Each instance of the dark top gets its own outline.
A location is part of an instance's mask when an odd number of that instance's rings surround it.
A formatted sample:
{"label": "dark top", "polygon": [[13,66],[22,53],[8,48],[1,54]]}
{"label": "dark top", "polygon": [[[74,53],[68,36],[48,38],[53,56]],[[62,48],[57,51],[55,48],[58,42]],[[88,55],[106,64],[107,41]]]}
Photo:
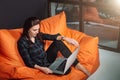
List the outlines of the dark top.
{"label": "dark top", "polygon": [[[46,54],[46,52],[44,50],[44,46],[43,42],[40,41],[37,35],[35,38],[35,43],[34,43],[26,38],[25,36],[24,36],[20,38],[18,42],[18,49],[20,53],[20,54],[24,61],[26,65],[33,68],[35,64],[39,65],[40,66],[48,66],[49,64],[46,57],[47,57]],[[41,33],[42,35],[41,36],[43,40],[56,40],[57,36],[61,34],[50,35],[50,34]]]}

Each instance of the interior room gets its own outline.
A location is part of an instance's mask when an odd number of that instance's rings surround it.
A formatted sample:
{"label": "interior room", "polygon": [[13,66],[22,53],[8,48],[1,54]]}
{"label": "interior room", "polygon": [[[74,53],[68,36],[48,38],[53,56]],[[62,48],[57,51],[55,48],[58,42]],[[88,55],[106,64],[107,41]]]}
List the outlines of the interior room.
{"label": "interior room", "polygon": [[[77,1],[77,0],[70,2],[70,0],[67,1],[69,2],[65,1],[59,1],[59,4],[55,3],[55,1],[54,0],[52,4],[51,2],[51,15],[54,15],[56,12],[57,11],[65,10],[68,16],[66,17],[68,17],[67,21],[68,21],[67,25],[71,28],[76,30],[81,31],[89,35],[94,36],[98,36],[99,38],[99,46],[100,62],[100,66],[98,70],[89,78],[86,80],[114,80],[112,79],[118,80],[120,79],[119,74],[120,74],[119,67],[120,67],[119,63],[120,59],[119,60],[120,54],[120,42],[120,20],[119,9],[120,9],[118,5],[120,4],[119,0],[86,0],[82,0],[78,2]],[[116,64],[113,64],[115,60]],[[83,4],[82,5],[82,6],[79,5]],[[82,29],[81,27],[82,25]],[[75,2],[76,1],[76,4]],[[80,24],[81,23],[83,24]]]}
{"label": "interior room", "polygon": [[[0,74],[0,80],[44,80],[48,79],[53,80],[60,80],[58,79],[67,80],[119,80],[120,78],[120,68],[119,70],[120,64],[119,65],[120,59],[120,7],[120,0],[33,0],[35,1],[29,0],[2,0],[0,3],[0,41],[0,69],[1,67]],[[41,28],[40,31],[52,34],[60,33],[61,34],[66,36],[64,37],[69,37],[73,38],[79,42],[80,46],[80,50],[77,57],[80,62],[91,72],[91,76],[89,77],[85,75],[82,71],[77,71],[73,66],[70,74],[64,76],[52,75],[45,74],[40,71],[26,67],[21,57],[20,56],[16,46],[17,42],[17,41],[22,33],[23,25],[26,18],[30,17],[33,16],[37,17],[41,20],[40,24]],[[75,47],[69,45],[65,41],[65,43],[72,52],[74,48]],[[48,48],[51,43],[49,40],[45,45],[45,50]]]}

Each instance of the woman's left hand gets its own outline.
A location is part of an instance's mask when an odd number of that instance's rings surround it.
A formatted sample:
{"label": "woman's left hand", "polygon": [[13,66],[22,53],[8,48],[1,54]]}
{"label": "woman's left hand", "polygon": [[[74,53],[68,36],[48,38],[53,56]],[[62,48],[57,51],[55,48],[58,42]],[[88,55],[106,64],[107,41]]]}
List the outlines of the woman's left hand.
{"label": "woman's left hand", "polygon": [[75,39],[64,37],[64,40],[70,44],[71,44],[77,47],[79,46],[79,44]]}

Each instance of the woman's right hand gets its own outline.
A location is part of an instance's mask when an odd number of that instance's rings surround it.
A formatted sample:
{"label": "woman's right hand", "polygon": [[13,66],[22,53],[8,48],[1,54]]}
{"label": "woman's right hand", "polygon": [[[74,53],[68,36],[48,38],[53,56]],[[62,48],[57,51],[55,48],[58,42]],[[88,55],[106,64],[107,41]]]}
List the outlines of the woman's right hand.
{"label": "woman's right hand", "polygon": [[53,73],[54,72],[47,67],[43,67],[36,64],[35,64],[34,68],[38,69],[47,74]]}
{"label": "woman's right hand", "polygon": [[49,74],[53,73],[54,72],[47,67],[41,67],[41,69],[44,73]]}

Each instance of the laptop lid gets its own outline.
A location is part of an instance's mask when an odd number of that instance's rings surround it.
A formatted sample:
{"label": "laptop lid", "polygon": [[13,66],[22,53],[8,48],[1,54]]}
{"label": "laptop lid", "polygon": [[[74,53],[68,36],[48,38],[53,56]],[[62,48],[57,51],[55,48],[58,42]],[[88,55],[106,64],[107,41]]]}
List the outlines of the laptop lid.
{"label": "laptop lid", "polygon": [[74,62],[77,56],[78,52],[80,48],[80,47],[81,46],[77,47],[74,51],[67,59],[66,65],[64,71],[64,73],[69,69]]}

